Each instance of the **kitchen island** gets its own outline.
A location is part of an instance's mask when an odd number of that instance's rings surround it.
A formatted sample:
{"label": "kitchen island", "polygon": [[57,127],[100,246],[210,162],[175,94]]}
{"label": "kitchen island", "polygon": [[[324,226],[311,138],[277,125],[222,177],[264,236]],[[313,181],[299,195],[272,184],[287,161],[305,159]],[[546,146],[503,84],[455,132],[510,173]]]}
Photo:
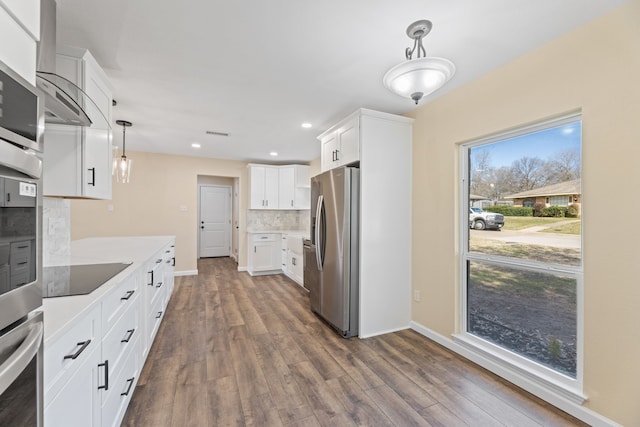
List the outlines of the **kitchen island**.
{"label": "kitchen island", "polygon": [[[118,425],[123,417],[173,290],[175,236],[144,236],[135,237],[91,238],[72,242],[70,257],[63,259],[49,260],[51,265],[67,265],[117,263],[131,263],[125,268],[89,294],[46,298],[42,301],[45,320],[44,341],[44,387],[45,425],[50,426],[62,425],[69,426]],[[44,280],[43,287],[52,286]]]}

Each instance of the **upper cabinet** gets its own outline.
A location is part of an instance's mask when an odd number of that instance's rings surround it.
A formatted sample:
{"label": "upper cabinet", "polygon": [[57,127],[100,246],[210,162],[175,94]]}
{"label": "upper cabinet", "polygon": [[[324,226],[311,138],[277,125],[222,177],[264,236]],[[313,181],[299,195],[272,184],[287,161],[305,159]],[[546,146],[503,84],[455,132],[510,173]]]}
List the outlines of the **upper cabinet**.
{"label": "upper cabinet", "polygon": [[341,166],[354,163],[360,161],[360,141],[359,116],[350,116],[339,124],[333,127],[318,137],[321,142],[321,168],[322,172]]}
{"label": "upper cabinet", "polygon": [[30,83],[35,85],[36,69],[36,58],[37,42],[40,37],[40,0],[0,0],[0,40],[4,40],[0,45],[0,60]]}
{"label": "upper cabinet", "polygon": [[290,165],[280,166],[249,164],[250,202],[249,209],[294,210],[309,209],[310,204],[309,200],[310,194],[309,167],[302,165]]}
{"label": "upper cabinet", "polygon": [[263,165],[249,165],[250,195],[250,209],[278,209],[279,173],[278,168],[273,166]]}
{"label": "upper cabinet", "polygon": [[83,107],[93,122],[90,127],[79,127],[63,125],[47,125],[45,135],[43,195],[47,196],[101,199],[110,199],[112,195],[112,132],[109,125],[112,121],[112,89],[104,72],[88,50],[63,47],[57,54],[57,72],[81,88],[93,101]]}
{"label": "upper cabinet", "polygon": [[284,209],[302,210],[310,208],[310,188],[309,167],[302,165],[292,165],[288,166],[279,166],[279,182],[278,209]]}

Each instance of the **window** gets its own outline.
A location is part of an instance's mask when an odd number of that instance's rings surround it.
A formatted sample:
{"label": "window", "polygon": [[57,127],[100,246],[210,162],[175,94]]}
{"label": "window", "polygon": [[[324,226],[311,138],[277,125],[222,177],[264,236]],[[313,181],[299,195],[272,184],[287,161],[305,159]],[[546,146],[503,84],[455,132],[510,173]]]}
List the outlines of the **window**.
{"label": "window", "polygon": [[566,196],[553,196],[548,199],[550,199],[549,204],[552,206],[563,206],[565,207],[569,205],[571,201],[571,198]]}
{"label": "window", "polygon": [[581,173],[581,116],[573,115],[465,144],[461,148],[463,213],[469,212],[469,194],[485,197],[497,205],[507,205],[506,201],[513,200],[521,193],[531,194],[521,205],[533,208],[533,216],[523,217],[516,207],[495,210],[505,215],[493,215],[495,223],[503,222],[502,228],[470,229],[471,220],[463,215],[462,251],[463,289],[462,332],[457,338],[467,345],[494,356],[507,365],[523,367],[538,378],[547,378],[572,390],[581,389],[581,343],[582,231],[582,222],[579,215],[552,206],[569,206],[572,196],[549,196],[550,206],[544,207],[534,203],[536,189],[579,185]]}

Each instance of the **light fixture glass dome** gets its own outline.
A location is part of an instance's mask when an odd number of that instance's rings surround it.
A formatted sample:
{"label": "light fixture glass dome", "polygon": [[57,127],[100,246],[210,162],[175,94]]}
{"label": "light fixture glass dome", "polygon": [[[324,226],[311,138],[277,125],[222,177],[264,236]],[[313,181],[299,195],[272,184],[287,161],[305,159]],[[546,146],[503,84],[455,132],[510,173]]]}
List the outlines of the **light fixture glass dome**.
{"label": "light fixture glass dome", "polygon": [[[439,89],[452,78],[455,72],[455,65],[448,59],[437,57],[426,57],[426,52],[422,44],[422,39],[432,30],[432,23],[427,20],[420,20],[411,24],[406,31],[407,35],[414,40],[414,47],[406,49],[405,54],[407,61],[399,64],[390,69],[383,77],[383,83],[387,89],[403,97],[412,98],[417,105],[419,100]],[[417,52],[417,58],[413,60],[413,54]]]}
{"label": "light fixture glass dome", "polygon": [[427,57],[408,60],[395,66],[388,71],[383,78],[383,83],[386,88],[403,97],[410,98],[417,102],[419,99],[432,93],[443,86],[452,77],[455,72],[455,65],[450,61],[446,59],[437,57]]}

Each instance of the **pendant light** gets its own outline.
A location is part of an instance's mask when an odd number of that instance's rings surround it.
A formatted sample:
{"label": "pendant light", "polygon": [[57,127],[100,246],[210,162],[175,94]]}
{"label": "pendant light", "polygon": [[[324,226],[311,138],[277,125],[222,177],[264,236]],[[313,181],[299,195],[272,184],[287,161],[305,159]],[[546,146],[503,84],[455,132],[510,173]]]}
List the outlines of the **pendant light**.
{"label": "pendant light", "polygon": [[[426,52],[421,41],[432,29],[432,21],[420,20],[411,24],[406,31],[407,35],[414,40],[413,48],[406,48],[405,54],[407,61],[399,64],[390,69],[383,77],[383,83],[386,88],[403,97],[410,98],[417,104],[424,97],[437,90],[450,80],[455,72],[455,65],[449,60],[438,57],[426,57]],[[417,58],[413,60],[413,55],[417,52]]]}
{"label": "pendant light", "polygon": [[122,155],[119,157],[115,156],[113,162],[113,168],[112,172],[116,177],[116,182],[121,183],[129,183],[132,164],[132,160],[126,157],[126,149],[125,136],[126,128],[132,126],[131,122],[123,120],[116,120],[116,124],[123,126],[122,149]]}

